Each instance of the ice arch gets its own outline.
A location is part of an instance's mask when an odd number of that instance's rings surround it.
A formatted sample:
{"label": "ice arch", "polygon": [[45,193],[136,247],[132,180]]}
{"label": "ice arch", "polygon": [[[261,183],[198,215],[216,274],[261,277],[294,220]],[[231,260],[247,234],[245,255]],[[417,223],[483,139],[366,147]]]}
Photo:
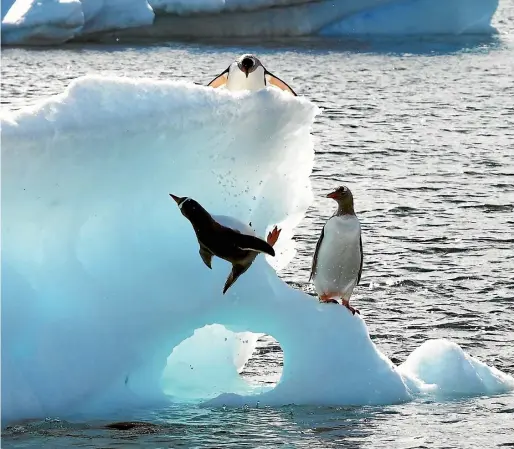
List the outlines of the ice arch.
{"label": "ice arch", "polygon": [[247,332],[232,332],[220,325],[214,324],[195,330],[194,334],[174,348],[167,360],[163,373],[161,383],[164,393],[172,397],[177,401],[191,402],[214,398],[220,394],[228,392],[244,394],[249,394],[261,392],[263,388],[250,383],[240,375],[254,351],[259,337],[263,334]]}
{"label": "ice arch", "polygon": [[[287,262],[292,253],[291,234],[312,200],[309,180],[314,154],[310,128],[318,109],[307,100],[270,88],[256,92],[228,92],[182,82],[87,77],[74,80],[64,93],[25,110],[2,116],[2,423],[16,419],[116,411],[118,407],[153,405],[169,399],[163,394],[162,379],[170,352],[206,325],[219,324],[234,332],[268,333],[279,340],[284,351],[284,373],[277,387],[258,396],[222,395],[211,400],[215,404],[377,404],[405,401],[421,391],[437,391],[443,395],[456,385],[443,377],[459,374],[461,390],[472,384],[473,394],[505,392],[514,387],[514,379],[467,356],[460,348],[440,342],[414,353],[410,363],[398,369],[372,344],[363,319],[337,306],[321,306],[312,297],[283,283],[273,269]],[[168,192],[195,197],[212,212],[238,217],[237,227],[251,224],[259,236],[276,223],[285,229],[276,248],[279,257],[270,261],[260,255],[250,270],[222,297],[221,292],[229,268],[227,263],[216,258],[211,272],[202,264],[193,231],[169,197]],[[435,368],[441,360],[451,361],[451,373]]]}

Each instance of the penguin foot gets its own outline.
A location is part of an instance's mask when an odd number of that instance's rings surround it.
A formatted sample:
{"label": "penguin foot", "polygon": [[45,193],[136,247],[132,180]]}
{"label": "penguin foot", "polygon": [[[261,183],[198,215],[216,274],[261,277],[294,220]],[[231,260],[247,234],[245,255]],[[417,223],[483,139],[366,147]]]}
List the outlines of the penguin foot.
{"label": "penguin foot", "polygon": [[356,313],[360,315],[360,311],[357,309],[353,307],[349,304],[349,301],[343,299],[342,301],[342,305],[346,307],[354,315]]}
{"label": "penguin foot", "polygon": [[281,231],[281,229],[278,229],[276,225],[270,233],[269,231],[266,242],[271,246],[274,246],[278,239],[280,235]]}
{"label": "penguin foot", "polygon": [[338,304],[337,299],[336,301],[333,297],[338,295],[336,294],[330,293],[326,293],[319,296],[319,301],[323,303],[333,303]]}

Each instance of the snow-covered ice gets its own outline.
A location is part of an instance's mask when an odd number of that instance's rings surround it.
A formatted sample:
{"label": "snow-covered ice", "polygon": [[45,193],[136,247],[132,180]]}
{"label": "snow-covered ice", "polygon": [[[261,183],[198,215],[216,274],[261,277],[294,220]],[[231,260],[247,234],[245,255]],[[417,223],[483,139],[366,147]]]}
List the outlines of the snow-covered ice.
{"label": "snow-covered ice", "polygon": [[58,44],[66,42],[76,37],[99,31],[106,32],[139,26],[152,25],[154,18],[154,12],[146,0],[16,0],[6,14],[2,13],[2,41],[6,44],[20,44],[31,45]]}
{"label": "snow-covered ice", "polygon": [[23,43],[28,44],[63,43],[73,38],[82,28],[84,24],[84,14],[80,0],[44,1],[32,1],[16,1],[2,20],[2,41],[6,43]]}
{"label": "snow-covered ice", "polygon": [[[113,413],[121,407],[156,405],[168,400],[201,400],[208,404],[387,404],[407,401],[421,394],[444,396],[501,393],[514,389],[514,379],[466,355],[458,346],[446,341],[425,342],[401,367],[395,367],[371,341],[363,316],[353,316],[342,306],[324,304],[281,281],[273,267],[284,266],[294,253],[291,235],[313,199],[309,178],[315,157],[310,129],[318,110],[311,102],[271,87],[257,92],[233,92],[182,82],[90,76],[74,80],[62,94],[2,118],[2,416],[4,424],[15,419],[54,416],[64,417],[78,413]],[[220,294],[231,265],[214,258],[212,271],[204,267],[192,227],[167,194],[194,197],[212,213],[233,217],[238,226],[251,226],[261,237],[277,223],[284,230],[276,247],[277,258],[259,255],[250,269],[224,295]],[[260,390],[246,383],[237,375],[253,350],[259,332],[275,336],[285,353],[282,378],[274,389]]]}
{"label": "snow-covered ice", "polygon": [[444,397],[455,397],[471,395],[492,394],[504,393],[514,389],[514,379],[493,367],[488,366],[482,362],[468,355],[456,344],[447,340],[440,339],[427,341],[409,355],[406,361],[399,366],[399,371],[408,379],[421,381],[420,391]]}
{"label": "snow-covered ice", "polygon": [[17,0],[2,2],[2,41],[7,44],[57,44],[74,39],[101,39],[115,31],[118,38],[142,38],[167,39],[175,37],[269,37],[315,35],[372,35],[489,34],[495,32],[490,23],[500,0],[337,0],[215,0]]}

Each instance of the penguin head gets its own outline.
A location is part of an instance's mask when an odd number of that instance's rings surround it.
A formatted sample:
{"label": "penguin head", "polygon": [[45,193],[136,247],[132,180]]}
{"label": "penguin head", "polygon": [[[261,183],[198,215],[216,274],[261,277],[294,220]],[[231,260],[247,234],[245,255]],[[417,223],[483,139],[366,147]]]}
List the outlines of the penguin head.
{"label": "penguin head", "polygon": [[189,197],[181,197],[171,194],[169,195],[174,199],[178,206],[182,214],[191,221],[195,220],[195,218],[199,218],[201,216],[206,212],[200,204],[196,201]]}
{"label": "penguin head", "polygon": [[333,199],[337,202],[342,213],[349,213],[353,214],[353,197],[352,193],[348,187],[344,186],[341,186],[332,192],[326,195],[327,198]]}
{"label": "penguin head", "polygon": [[261,64],[257,57],[251,54],[245,54],[240,57],[237,61],[238,68],[246,75],[246,78],[248,78],[248,75],[257,69]]}

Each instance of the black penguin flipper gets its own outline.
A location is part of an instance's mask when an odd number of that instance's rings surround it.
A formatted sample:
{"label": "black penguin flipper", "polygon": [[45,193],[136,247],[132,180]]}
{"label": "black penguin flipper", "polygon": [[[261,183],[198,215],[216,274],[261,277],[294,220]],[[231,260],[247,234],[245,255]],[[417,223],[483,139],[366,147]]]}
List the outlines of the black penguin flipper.
{"label": "black penguin flipper", "polygon": [[213,255],[205,246],[201,245],[199,251],[199,253],[203,261],[208,268],[212,269],[211,262],[212,264],[212,257]]}
{"label": "black penguin flipper", "polygon": [[361,279],[363,264],[363,254],[362,239],[360,235],[359,239],[360,249],[360,266],[357,281],[357,285],[359,285]]}
{"label": "black penguin flipper", "polygon": [[310,276],[308,281],[311,281],[313,277],[316,272],[317,266],[317,262],[318,254],[322,241],[324,237],[324,226],[323,226],[320,237],[319,238],[317,242],[317,243],[313,257]]}
{"label": "black penguin flipper", "polygon": [[232,270],[228,277],[223,290],[223,294],[227,293],[226,292],[236,281],[245,271],[247,271],[251,264],[245,265],[240,265],[234,264],[232,268]]}
{"label": "black penguin flipper", "polygon": [[265,80],[266,82],[279,88],[282,90],[287,91],[294,95],[294,96],[298,96],[297,95],[293,89],[286,83],[282,80],[274,75],[272,73],[265,69]]}
{"label": "black penguin flipper", "polygon": [[225,85],[228,79],[228,75],[230,67],[230,66],[206,85],[209,87],[217,88],[222,86]]}
{"label": "black penguin flipper", "polygon": [[236,246],[241,249],[265,253],[272,256],[275,256],[275,252],[272,246],[265,241],[257,237],[239,233],[235,233],[234,239]]}

